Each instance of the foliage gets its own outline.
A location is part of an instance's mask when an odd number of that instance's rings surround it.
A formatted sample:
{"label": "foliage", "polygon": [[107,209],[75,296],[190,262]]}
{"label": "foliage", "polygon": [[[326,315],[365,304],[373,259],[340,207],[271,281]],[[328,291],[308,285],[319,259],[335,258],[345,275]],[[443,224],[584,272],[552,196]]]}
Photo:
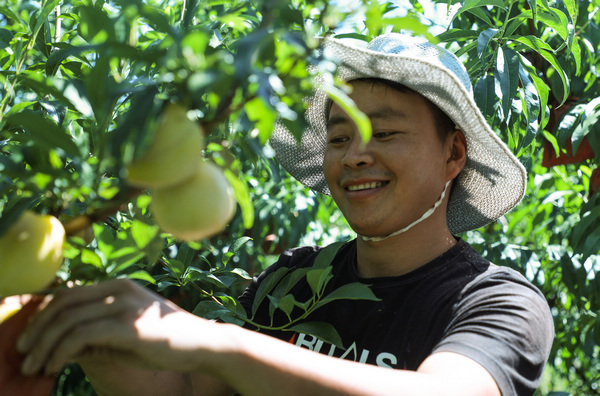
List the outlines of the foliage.
{"label": "foliage", "polygon": [[[69,233],[65,263],[56,287],[124,276],[139,280],[191,311],[213,318],[221,313],[233,320],[245,319],[235,300],[252,275],[269,266],[285,248],[306,244],[329,244],[352,235],[329,197],[315,194],[291,179],[274,158],[268,140],[278,117],[298,135],[303,128],[304,97],[311,92],[314,73],[333,74],[335,63],[316,50],[321,36],[332,35],[367,40],[385,31],[409,31],[440,42],[461,57],[472,79],[476,100],[488,121],[529,170],[528,194],[516,209],[490,226],[462,235],[493,262],[516,268],[541,288],[552,307],[557,335],[542,392],[564,391],[579,395],[597,393],[600,379],[600,281],[596,276],[600,248],[599,193],[590,191],[590,180],[597,165],[595,159],[549,168],[542,166],[543,150],[564,156],[569,143],[575,153],[586,141],[597,156],[600,151],[598,62],[600,43],[598,0],[526,0],[407,1],[404,7],[393,1],[361,0],[344,7],[325,0],[219,0],[174,2],[166,0],[6,0],[0,8],[0,235],[28,208],[60,217]],[[148,147],[157,116],[166,101],[178,101],[191,109],[209,142],[202,155],[225,169],[239,204],[237,216],[222,233],[204,241],[181,243],[161,231],[152,218],[150,194],[127,185],[125,167]],[[273,308],[286,311],[293,306],[310,309],[310,302],[290,301],[283,283],[273,282],[268,298]],[[85,394],[77,385],[83,375],[71,365],[57,383],[56,394]],[[360,119],[339,85],[329,87],[330,95]],[[447,18],[446,22],[429,17],[434,9]],[[315,305],[326,299],[315,285]],[[94,240],[83,237],[91,225]],[[326,281],[328,275],[322,270],[316,278]],[[279,274],[285,280],[299,275]]]}

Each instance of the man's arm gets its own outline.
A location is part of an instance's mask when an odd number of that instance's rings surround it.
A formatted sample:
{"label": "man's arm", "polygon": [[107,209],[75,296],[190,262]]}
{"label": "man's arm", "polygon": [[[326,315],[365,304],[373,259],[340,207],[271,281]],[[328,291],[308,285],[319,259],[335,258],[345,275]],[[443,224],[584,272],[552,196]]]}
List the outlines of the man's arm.
{"label": "man's arm", "polygon": [[234,392],[231,387],[216,378],[198,372],[193,376],[187,373],[168,371],[159,371],[145,370],[125,365],[94,359],[79,362],[84,370],[93,388],[99,396],[131,396],[138,395],[151,396],[174,395],[180,396],[191,395],[230,395]]}
{"label": "man's arm", "polygon": [[417,371],[398,370],[359,363],[317,353],[259,333],[249,331],[233,325],[222,325],[229,339],[236,340],[237,347],[213,360],[211,370],[217,370],[216,375],[244,396],[253,395],[261,396],[268,395],[386,395],[427,396],[433,395],[482,396],[500,396],[500,392],[492,376],[480,365],[471,359],[458,354],[447,352],[436,353],[427,358]]}
{"label": "man's arm", "polygon": [[84,370],[93,388],[99,396],[110,396],[145,395],[164,395],[168,394],[191,395],[191,387],[189,381],[186,381],[185,374],[175,372],[143,370],[124,365],[117,363],[110,363],[107,361],[88,359],[88,362],[82,361],[79,362]]}
{"label": "man's arm", "polygon": [[153,395],[168,394],[179,395],[192,393],[196,395],[227,394],[230,388],[244,395],[346,394],[461,395],[500,395],[495,382],[483,367],[469,359],[453,353],[437,353],[429,357],[416,372],[389,369],[329,357],[235,325],[207,321],[186,312],[155,294],[129,281],[115,280],[88,287],[77,288],[60,292],[34,317],[18,343],[18,349],[28,355],[22,371],[26,374],[58,371],[69,361],[80,362],[101,394]]}

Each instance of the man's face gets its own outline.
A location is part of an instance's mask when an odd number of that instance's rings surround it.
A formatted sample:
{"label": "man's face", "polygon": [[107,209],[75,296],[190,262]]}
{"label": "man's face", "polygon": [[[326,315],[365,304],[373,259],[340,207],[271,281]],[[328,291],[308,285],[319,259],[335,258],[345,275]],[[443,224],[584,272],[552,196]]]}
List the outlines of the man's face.
{"label": "man's face", "polygon": [[[381,84],[368,81],[354,81],[351,97],[360,109],[370,118],[373,132],[371,140],[364,146],[356,126],[342,109],[334,103],[330,111],[327,144],[323,165],[326,180],[334,199],[352,228],[359,234],[365,236],[384,236],[403,228],[419,218],[438,200],[447,180],[447,164],[449,153],[449,139],[442,143],[437,133],[434,119],[425,99],[419,94],[412,92],[401,92]],[[420,226],[427,226],[425,221]]]}

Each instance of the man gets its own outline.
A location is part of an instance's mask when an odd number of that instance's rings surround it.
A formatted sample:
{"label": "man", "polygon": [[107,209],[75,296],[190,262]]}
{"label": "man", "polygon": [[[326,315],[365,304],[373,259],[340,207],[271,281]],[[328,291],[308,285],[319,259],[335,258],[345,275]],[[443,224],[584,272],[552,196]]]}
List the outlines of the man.
{"label": "man", "polygon": [[[453,54],[426,42],[393,33],[373,40],[366,50],[329,39],[324,50],[341,61],[340,76],[354,87],[350,97],[372,122],[372,138],[364,143],[352,119],[320,89],[311,100],[307,116],[311,126],[300,144],[280,125],[272,141],[284,166],[302,182],[323,193],[330,193],[359,238],[342,246],[333,261],[331,289],[355,281],[368,283],[380,301],[336,301],[317,310],[308,320],[329,322],[339,331],[345,351],[303,334],[275,333],[268,335],[227,324],[215,323],[195,317],[133,283],[120,280],[59,292],[35,318],[18,342],[18,349],[27,355],[22,370],[28,374],[58,371],[68,360],[81,363],[100,395],[209,394],[303,395],[314,394],[475,395],[532,395],[539,382],[553,339],[552,319],[544,297],[518,273],[487,262],[453,234],[485,225],[507,212],[523,197],[526,178],[523,167],[492,132],[473,101],[467,73]],[[312,265],[320,249],[306,246],[285,252],[277,263],[256,279],[241,298],[249,311],[261,281],[278,267],[302,268]],[[312,293],[306,281],[290,291],[301,301]],[[268,306],[259,307],[254,320],[269,323]]]}

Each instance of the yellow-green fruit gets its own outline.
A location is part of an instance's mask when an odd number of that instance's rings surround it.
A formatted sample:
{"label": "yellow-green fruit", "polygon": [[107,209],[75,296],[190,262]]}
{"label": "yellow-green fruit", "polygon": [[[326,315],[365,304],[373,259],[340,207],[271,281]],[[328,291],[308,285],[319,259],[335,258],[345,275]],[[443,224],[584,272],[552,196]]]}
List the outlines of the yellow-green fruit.
{"label": "yellow-green fruit", "polygon": [[8,296],[12,295],[39,292],[53,281],[63,260],[63,245],[65,237],[65,231],[63,225],[56,217],[48,215],[39,215],[26,210],[20,218],[0,239],[0,296]]}
{"label": "yellow-green fruit", "polygon": [[7,320],[19,311],[22,307],[22,305],[13,303],[10,304],[5,302],[0,304],[0,324]]}
{"label": "yellow-green fruit", "polygon": [[160,188],[176,184],[191,176],[197,167],[203,146],[203,138],[202,131],[199,125],[188,118],[186,109],[178,104],[169,103],[165,108],[159,120],[153,141],[149,148],[144,152],[142,156],[134,160],[127,168],[127,181],[132,185],[143,188]]}
{"label": "yellow-green fruit", "polygon": [[201,162],[193,176],[178,185],[162,189],[157,189],[152,192],[152,211],[155,219],[163,230],[170,233],[177,238],[184,241],[198,240],[214,235],[223,229],[235,214],[235,199],[233,191],[220,168],[210,162]]}

